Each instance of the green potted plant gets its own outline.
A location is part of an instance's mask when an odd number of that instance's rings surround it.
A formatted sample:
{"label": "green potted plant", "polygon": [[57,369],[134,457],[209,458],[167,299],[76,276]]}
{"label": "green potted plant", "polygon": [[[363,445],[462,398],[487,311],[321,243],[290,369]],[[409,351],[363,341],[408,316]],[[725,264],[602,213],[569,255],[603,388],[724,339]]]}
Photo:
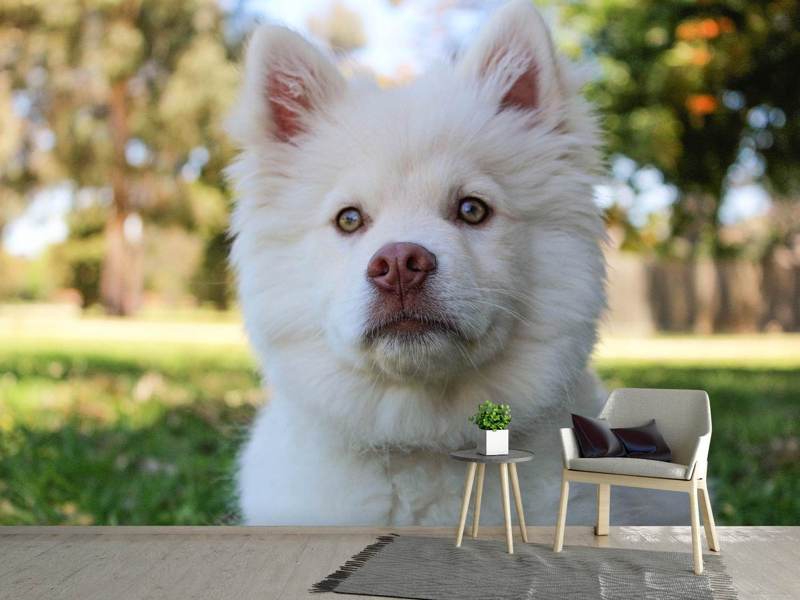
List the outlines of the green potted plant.
{"label": "green potted plant", "polygon": [[496,404],[490,401],[486,401],[479,405],[477,412],[468,419],[477,425],[480,431],[478,438],[477,450],[479,454],[488,455],[501,455],[508,454],[508,426],[511,420],[510,406],[506,404]]}

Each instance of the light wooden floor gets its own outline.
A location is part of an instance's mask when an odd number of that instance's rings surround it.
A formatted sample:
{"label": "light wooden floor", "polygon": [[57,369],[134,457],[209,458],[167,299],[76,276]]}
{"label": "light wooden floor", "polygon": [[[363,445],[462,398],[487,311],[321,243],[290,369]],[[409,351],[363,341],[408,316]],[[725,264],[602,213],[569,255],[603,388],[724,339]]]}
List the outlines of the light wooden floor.
{"label": "light wooden floor", "polygon": [[[309,586],[334,570],[381,533],[396,531],[402,534],[453,536],[454,530],[422,528],[382,529],[332,528],[157,527],[0,527],[0,600],[69,599],[84,600],[105,599],[195,599],[270,600],[315,597],[306,593]],[[719,527],[722,554],[741,599],[787,600],[800,598],[800,527]],[[689,527],[611,527],[609,538],[595,538],[588,527],[568,527],[565,545],[588,545],[691,552]],[[553,529],[548,527],[528,527],[529,537],[532,543],[552,543]],[[481,537],[504,538],[501,528],[483,528]]]}

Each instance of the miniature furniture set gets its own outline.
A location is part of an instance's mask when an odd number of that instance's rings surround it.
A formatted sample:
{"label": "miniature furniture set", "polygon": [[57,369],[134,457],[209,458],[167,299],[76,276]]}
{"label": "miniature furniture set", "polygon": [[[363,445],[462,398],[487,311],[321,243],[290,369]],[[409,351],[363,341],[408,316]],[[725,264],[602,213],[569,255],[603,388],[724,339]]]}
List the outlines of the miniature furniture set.
{"label": "miniature furniture set", "polygon": [[[585,458],[581,456],[578,441],[572,428],[561,429],[563,476],[553,552],[561,552],[563,547],[570,482],[597,484],[597,509],[595,536],[609,535],[610,485],[685,492],[689,495],[694,573],[699,575],[704,571],[700,534],[700,511],[709,549],[718,552],[720,548],[706,482],[711,431],[710,401],[706,392],[698,390],[671,390],[626,388],[613,391],[599,415],[612,428],[634,428],[655,419],[660,433],[671,451],[671,462],[624,456]],[[513,554],[513,546],[508,489],[508,475],[510,471],[522,539],[528,542],[515,463],[533,459],[532,453],[511,449],[507,455],[485,456],[472,449],[451,453],[451,458],[469,463],[456,541],[457,548],[461,545],[476,468],[478,472],[472,538],[477,537],[485,465],[492,462],[500,465],[501,485],[508,552]]]}

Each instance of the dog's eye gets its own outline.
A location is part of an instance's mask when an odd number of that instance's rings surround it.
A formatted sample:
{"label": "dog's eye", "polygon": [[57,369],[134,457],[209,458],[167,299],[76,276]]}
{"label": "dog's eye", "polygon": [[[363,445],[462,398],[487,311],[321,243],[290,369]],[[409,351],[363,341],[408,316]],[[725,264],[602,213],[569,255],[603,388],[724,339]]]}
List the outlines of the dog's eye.
{"label": "dog's eye", "polygon": [[489,207],[481,200],[474,197],[466,197],[460,200],[458,211],[458,218],[471,225],[477,225],[483,222],[489,214]]}
{"label": "dog's eye", "polygon": [[356,208],[352,207],[348,207],[341,210],[338,214],[336,220],[337,227],[342,231],[346,233],[352,233],[359,229],[363,224],[363,218],[361,212]]}

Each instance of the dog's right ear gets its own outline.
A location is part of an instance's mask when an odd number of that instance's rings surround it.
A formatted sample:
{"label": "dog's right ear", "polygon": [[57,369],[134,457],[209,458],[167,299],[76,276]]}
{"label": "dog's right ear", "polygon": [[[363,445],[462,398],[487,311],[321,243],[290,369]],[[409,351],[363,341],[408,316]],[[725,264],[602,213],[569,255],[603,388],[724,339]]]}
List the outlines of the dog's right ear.
{"label": "dog's right ear", "polygon": [[228,132],[243,146],[264,144],[265,140],[280,143],[294,143],[297,137],[308,130],[313,117],[325,110],[345,89],[345,81],[332,62],[297,33],[283,27],[262,25],[253,33],[246,51],[243,81],[239,99],[228,121]]}
{"label": "dog's right ear", "polygon": [[530,0],[512,0],[495,13],[480,33],[478,38],[458,63],[457,70],[461,75],[478,84],[498,106],[499,110],[514,109],[526,112],[535,112],[539,118],[552,118],[557,120],[563,104],[562,78],[549,30],[543,18]]}

